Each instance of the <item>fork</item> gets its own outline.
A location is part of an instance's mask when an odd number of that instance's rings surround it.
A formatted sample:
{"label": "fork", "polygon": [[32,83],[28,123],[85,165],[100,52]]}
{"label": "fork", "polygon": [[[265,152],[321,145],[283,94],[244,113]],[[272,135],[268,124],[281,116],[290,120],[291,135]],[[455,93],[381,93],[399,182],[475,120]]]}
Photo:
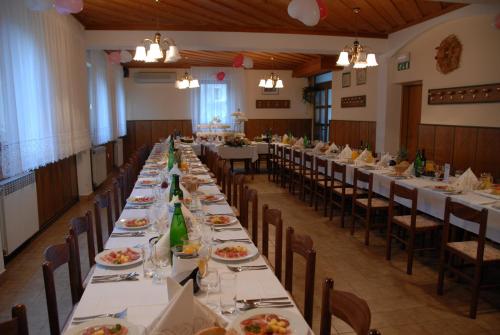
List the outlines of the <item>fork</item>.
{"label": "fork", "polygon": [[238,272],[254,270],[263,270],[268,269],[266,265],[256,265],[254,266],[227,266],[228,269],[234,272]]}
{"label": "fork", "polygon": [[109,317],[114,318],[123,319],[126,317],[127,313],[127,308],[126,308],[121,311],[114,313],[106,313],[94,315],[78,317],[74,317],[72,323],[75,324],[86,322],[86,321],[98,318],[104,318]]}
{"label": "fork", "polygon": [[118,277],[122,278],[127,277],[134,277],[139,275],[139,273],[137,272],[129,272],[131,273],[119,274],[99,275],[96,275],[91,278],[94,279],[100,279]]}
{"label": "fork", "polygon": [[223,227],[219,228],[214,228],[214,231],[218,232],[227,231],[237,231],[242,230],[242,228],[234,227],[230,228],[232,227],[222,228]]}
{"label": "fork", "polygon": [[123,277],[118,277],[104,278],[100,278],[92,279],[91,283],[93,284],[104,283],[110,283],[126,281],[140,281],[138,280],[140,279],[135,276],[127,276]]}
{"label": "fork", "polygon": [[293,304],[289,302],[279,303],[260,303],[254,302],[256,303],[243,303],[243,306],[238,308],[241,311],[245,311],[257,308],[287,308],[294,307],[294,304]]}
{"label": "fork", "polygon": [[223,239],[216,238],[212,240],[218,243],[233,242],[249,243],[253,243],[248,239]]}

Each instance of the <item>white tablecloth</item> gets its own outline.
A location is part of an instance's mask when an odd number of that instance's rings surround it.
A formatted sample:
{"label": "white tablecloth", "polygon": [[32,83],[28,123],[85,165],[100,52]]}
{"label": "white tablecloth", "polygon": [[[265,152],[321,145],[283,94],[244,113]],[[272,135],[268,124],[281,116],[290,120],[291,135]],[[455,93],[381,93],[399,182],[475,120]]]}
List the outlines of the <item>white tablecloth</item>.
{"label": "white tablecloth", "polygon": [[212,144],[207,144],[209,149],[215,151],[223,159],[229,160],[234,159],[236,160],[241,159],[251,159],[252,163],[258,160],[258,153],[257,146],[253,145],[247,145],[240,147],[234,147],[228,146],[221,144]]}
{"label": "white tablecloth", "polygon": [[[121,270],[112,270],[97,266],[93,275],[124,273],[136,271],[141,274],[138,281],[97,284],[89,283],[77,307],[73,316],[84,316],[105,313],[113,313],[128,307],[127,320],[139,326],[148,327],[168,303],[169,299],[167,289],[164,285],[154,284],[151,279],[147,279],[142,276],[142,264]],[[237,299],[267,297],[278,297],[289,295],[275,276],[271,268],[265,270],[241,272],[237,274]],[[156,234],[148,233],[144,237],[124,238],[109,238],[106,244],[106,249],[121,247],[130,247],[145,243]],[[215,233],[214,237],[223,239],[232,238],[250,238],[244,229],[237,231],[227,231]],[[147,215],[147,209],[125,209],[121,214],[120,218],[142,217]],[[208,267],[216,269],[220,272],[228,272],[226,265],[211,260]],[[148,189],[133,188],[132,196],[151,195],[152,191]],[[260,254],[256,259],[249,261],[244,265],[257,265],[266,264]],[[200,191],[208,193],[218,192],[217,186],[201,186]],[[300,316],[300,311],[295,307],[286,309]],[[230,321],[237,315],[223,315]],[[222,205],[212,209],[221,211],[226,205]],[[114,232],[124,231],[115,227]]]}
{"label": "white tablecloth", "polygon": [[269,144],[265,142],[258,142],[252,141],[252,143],[251,144],[256,146],[257,148],[257,152],[259,155],[264,154],[268,154],[269,152]]}

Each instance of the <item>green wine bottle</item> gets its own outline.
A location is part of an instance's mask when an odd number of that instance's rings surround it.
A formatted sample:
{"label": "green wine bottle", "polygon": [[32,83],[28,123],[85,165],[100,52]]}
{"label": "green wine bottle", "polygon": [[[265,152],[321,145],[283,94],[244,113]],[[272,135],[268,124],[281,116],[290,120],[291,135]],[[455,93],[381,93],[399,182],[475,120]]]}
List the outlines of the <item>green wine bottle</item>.
{"label": "green wine bottle", "polygon": [[169,202],[172,201],[173,197],[176,196],[177,196],[178,200],[183,200],[183,192],[179,184],[179,175],[175,174],[173,174],[172,177],[172,182],[170,187],[169,198]]}
{"label": "green wine bottle", "polygon": [[168,161],[168,168],[169,172],[174,166],[175,160],[175,153],[174,140],[172,135],[170,142],[169,152]]}
{"label": "green wine bottle", "polygon": [[422,158],[420,150],[417,150],[416,159],[415,157],[414,166],[414,170],[416,178],[421,176],[422,168]]}
{"label": "green wine bottle", "polygon": [[188,239],[188,232],[182,212],[181,207],[181,203],[175,203],[175,207],[170,228],[170,247],[181,246],[183,245],[183,240]]}

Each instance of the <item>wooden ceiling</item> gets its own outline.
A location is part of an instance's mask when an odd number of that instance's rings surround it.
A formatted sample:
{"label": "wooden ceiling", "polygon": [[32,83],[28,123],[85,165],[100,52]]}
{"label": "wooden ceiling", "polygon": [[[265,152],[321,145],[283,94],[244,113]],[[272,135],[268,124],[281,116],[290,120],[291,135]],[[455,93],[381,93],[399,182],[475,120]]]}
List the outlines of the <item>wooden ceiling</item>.
{"label": "wooden ceiling", "polygon": [[[443,14],[463,6],[465,4],[420,0],[326,0],[329,10],[329,16],[314,27],[307,27],[299,21],[288,16],[287,7],[290,0],[121,0],[85,0],[83,12],[74,15],[88,30],[135,30],[192,31],[225,31],[312,34],[346,36],[354,36],[357,29],[359,36],[385,38],[390,33]],[[358,7],[362,10],[356,20],[353,13],[353,7]]]}
{"label": "wooden ceiling", "polygon": [[[239,52],[225,51],[204,51],[180,50],[182,59],[174,63],[165,63],[161,62],[151,63],[138,62],[134,61],[126,64],[127,67],[139,67],[143,68],[147,67],[158,68],[189,68],[193,66],[227,67],[231,67],[234,59]],[[254,64],[253,69],[294,69],[303,64],[318,60],[321,56],[317,54],[287,53],[255,52],[246,52],[241,52],[244,55],[252,58]],[[135,51],[130,50],[133,56]]]}

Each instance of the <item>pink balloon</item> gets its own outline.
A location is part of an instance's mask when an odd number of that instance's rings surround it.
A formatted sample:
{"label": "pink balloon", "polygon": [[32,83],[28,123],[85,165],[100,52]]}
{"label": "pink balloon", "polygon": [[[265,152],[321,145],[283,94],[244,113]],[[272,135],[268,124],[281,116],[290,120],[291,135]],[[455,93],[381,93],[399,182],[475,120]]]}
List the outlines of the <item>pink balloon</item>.
{"label": "pink balloon", "polygon": [[223,81],[225,77],[225,73],[221,71],[222,72],[219,72],[216,74],[217,80],[222,81]]}
{"label": "pink balloon", "polygon": [[324,20],[328,15],[328,6],[325,0],[316,0],[317,4],[319,8],[320,14],[320,20]]}
{"label": "pink balloon", "polygon": [[120,64],[121,60],[121,57],[120,52],[116,51],[112,52],[108,55],[108,57],[109,61],[114,64]]}
{"label": "pink balloon", "polygon": [[55,7],[58,13],[65,15],[68,15],[72,13],[77,13],[83,10],[83,0],[55,0],[54,3],[55,3]]}
{"label": "pink balloon", "polygon": [[244,58],[243,54],[239,54],[234,58],[233,63],[233,67],[235,67],[237,68],[242,66],[243,64]]}
{"label": "pink balloon", "polygon": [[500,14],[497,14],[495,18],[494,25],[496,29],[500,29]]}

